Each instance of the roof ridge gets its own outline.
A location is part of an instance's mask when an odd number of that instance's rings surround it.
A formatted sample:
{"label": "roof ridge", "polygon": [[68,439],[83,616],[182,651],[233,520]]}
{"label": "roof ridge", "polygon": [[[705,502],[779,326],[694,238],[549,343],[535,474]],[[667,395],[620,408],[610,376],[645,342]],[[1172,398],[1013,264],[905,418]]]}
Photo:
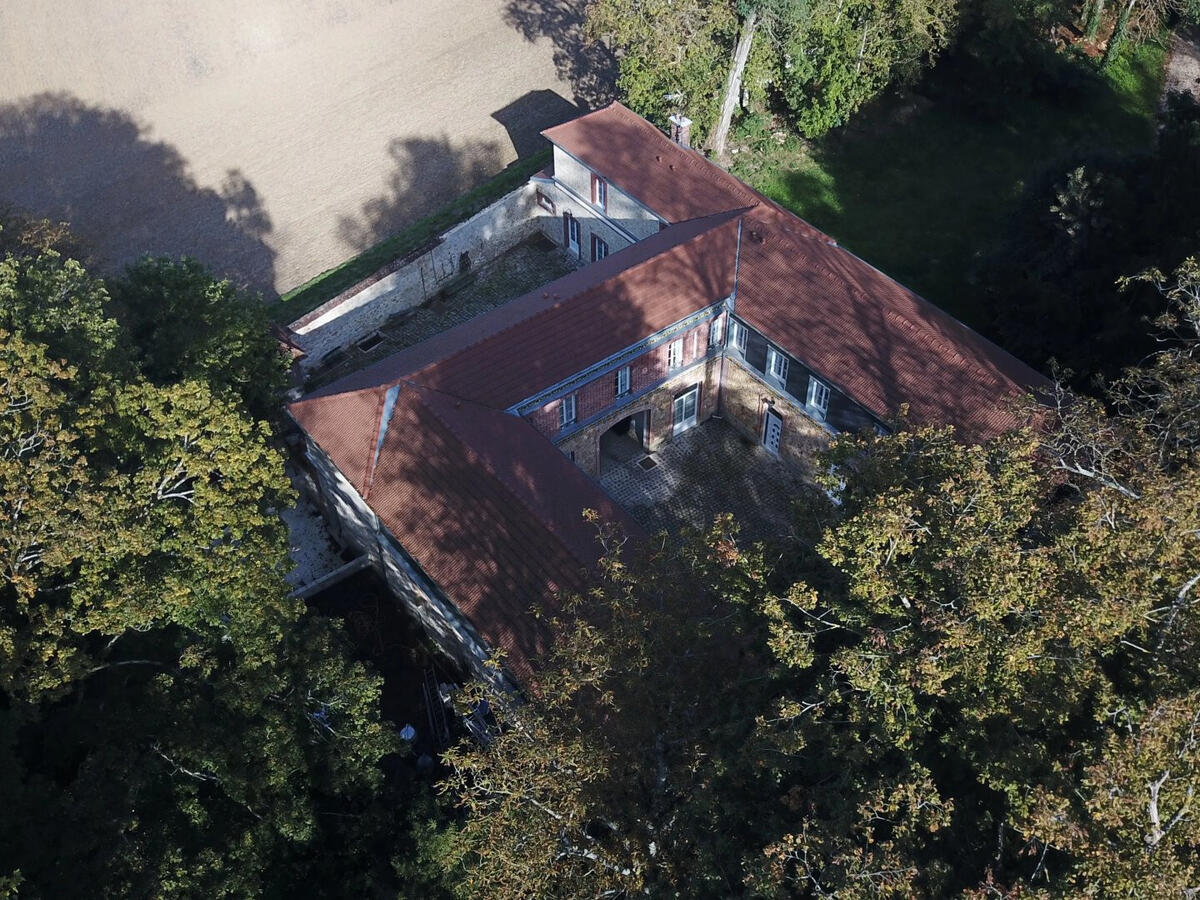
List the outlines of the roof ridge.
{"label": "roof ridge", "polygon": [[386,396],[389,389],[382,386],[377,386],[371,389],[377,396],[376,410],[373,416],[374,428],[372,432],[376,437],[369,445],[368,461],[364,473],[364,480],[362,494],[364,501],[368,501],[373,484],[374,475],[378,459],[377,448],[380,442],[380,431],[387,425],[382,420],[384,411],[386,407]]}
{"label": "roof ridge", "polygon": [[[552,296],[556,302],[533,309],[527,316],[514,320],[498,330],[481,335],[474,340],[400,378],[414,378],[435,368],[443,362],[469,352],[486,342],[522,328],[590,292],[601,288],[614,280],[660,260],[665,255],[705,237],[739,217],[752,207],[739,207],[731,210],[725,210],[670,225],[659,233],[664,235],[685,225],[697,225],[707,219],[720,219],[679,241],[670,243],[657,252],[617,269],[610,275],[600,280],[589,284],[561,298],[556,294]],[[622,253],[639,246],[643,242],[637,242],[608,258],[616,258]],[[543,290],[541,299],[549,299],[549,293]],[[485,404],[478,404],[489,409],[500,410]],[[431,387],[418,381],[413,382],[423,387]],[[540,289],[536,289],[529,294],[536,294]]]}
{"label": "roof ridge", "polygon": [[[576,561],[583,564],[575,551],[562,537],[551,522],[547,521],[512,485],[504,472],[493,466],[485,456],[477,451],[470,441],[435,406],[425,402],[420,392],[427,391],[449,398],[448,395],[420,385],[410,385],[424,407],[459,443],[472,463],[484,471],[562,547]],[[512,416],[481,404],[474,405],[491,413],[505,416],[517,426],[523,425],[534,432],[539,439],[544,439],[536,431],[530,423],[520,417]]]}

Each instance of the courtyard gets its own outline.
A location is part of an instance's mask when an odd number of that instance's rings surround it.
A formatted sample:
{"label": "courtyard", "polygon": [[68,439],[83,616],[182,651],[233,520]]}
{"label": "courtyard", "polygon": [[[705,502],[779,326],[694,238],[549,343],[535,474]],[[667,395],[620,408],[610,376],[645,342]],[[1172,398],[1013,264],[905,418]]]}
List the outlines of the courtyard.
{"label": "courtyard", "polygon": [[572,271],[580,263],[540,233],[536,233],[474,272],[464,285],[448,296],[440,296],[423,305],[396,314],[375,332],[341,349],[336,360],[325,364],[307,381],[310,390],[330,382],[496,308]]}
{"label": "courtyard", "polygon": [[675,535],[685,528],[705,528],[720,513],[731,513],[740,526],[742,537],[748,542],[777,538],[787,533],[791,524],[794,499],[811,488],[798,472],[722,420],[714,417],[679,435],[653,454],[627,452],[628,442],[612,443],[600,481],[605,491],[651,534],[664,530]]}

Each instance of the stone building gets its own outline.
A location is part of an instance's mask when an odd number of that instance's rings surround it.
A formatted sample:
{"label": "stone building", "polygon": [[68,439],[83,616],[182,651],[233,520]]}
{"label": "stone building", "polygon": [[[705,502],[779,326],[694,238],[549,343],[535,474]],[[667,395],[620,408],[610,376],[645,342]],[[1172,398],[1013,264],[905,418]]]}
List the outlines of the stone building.
{"label": "stone building", "polygon": [[637,527],[596,482],[614,445],[646,453],[718,413],[750,439],[803,471],[811,467],[814,454],[838,430],[888,429],[903,405],[912,423],[950,423],[964,441],[982,441],[1015,425],[1011,400],[1045,383],[1036,372],[842,248],[824,235],[617,103],[545,132],[555,151],[552,166],[532,179],[538,228],[589,264],[514,301],[303,397],[288,408],[305,435],[305,455],[338,538],[368,555],[441,646],[469,669],[492,678],[506,678],[483,664],[489,650],[503,649],[509,675],[526,679],[551,636],[533,608],[554,609],[560,592],[578,589],[601,553],[585,508],[636,533]]}

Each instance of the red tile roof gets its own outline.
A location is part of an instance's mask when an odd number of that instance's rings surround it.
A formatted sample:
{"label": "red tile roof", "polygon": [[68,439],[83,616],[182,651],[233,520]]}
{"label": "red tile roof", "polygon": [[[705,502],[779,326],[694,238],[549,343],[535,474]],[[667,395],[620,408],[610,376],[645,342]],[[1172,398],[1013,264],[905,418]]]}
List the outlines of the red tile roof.
{"label": "red tile roof", "polygon": [[592,508],[636,534],[638,529],[602,491],[526,421],[502,411],[733,293],[736,278],[736,314],[875,414],[887,419],[905,402],[918,422],[950,422],[967,440],[982,440],[1016,424],[1007,399],[1045,382],[1039,374],[695,153],[679,147],[619,103],[546,132],[546,136],[663,217],[680,223],[475,319],[314,392],[288,407],[296,420],[362,494],[387,528],[493,646],[505,648],[514,674],[526,679],[549,636],[531,610],[536,605],[555,610],[558,592],[578,589],[599,551],[592,527],[582,521],[582,509]]}
{"label": "red tile roof", "polygon": [[[641,531],[592,481],[523,419],[403,382],[396,385],[382,444],[365,488],[355,484],[383,524],[493,647],[504,649],[510,669],[518,678],[528,679],[535,659],[547,649],[548,632],[543,621],[533,614],[535,606],[553,615],[560,592],[582,590],[585,571],[596,563],[600,553],[594,527],[583,519],[583,510],[592,509],[636,535]],[[301,400],[289,408],[298,423],[344,473],[362,471],[375,454],[380,418],[368,400],[388,391],[370,387],[360,391]],[[370,435],[370,440],[345,441],[348,434]]]}
{"label": "red tile roof", "polygon": [[542,132],[544,136],[661,217],[673,223],[710,215],[715,212],[754,205],[763,201],[762,197],[738,180],[712,165],[699,152],[681,147],[653,125],[618,102],[614,102],[607,107]]}
{"label": "red tile roof", "polygon": [[907,402],[913,422],[953,424],[964,440],[982,441],[1018,424],[1009,406],[1012,398],[1047,384],[1045,377],[843,248],[826,235],[747,186],[693,150],[680,147],[658,129],[617,102],[605,108],[543,132],[548,139],[654,210],[672,221],[736,207],[746,207],[735,313],[879,417],[889,419]]}
{"label": "red tile roof", "polygon": [[412,376],[434,387],[505,409],[666,325],[728,296],[733,290],[732,261],[736,253],[739,208],[673,226],[601,260],[570,273],[504,305],[325,386],[309,396],[339,394]]}
{"label": "red tile roof", "polygon": [[961,438],[972,443],[986,440],[1017,424],[1010,405],[1013,398],[1047,383],[1045,378],[994,344],[828,239],[817,239],[790,228],[794,217],[766,207],[749,212],[744,223],[736,314],[880,418],[889,419],[907,402],[911,420],[919,424],[953,424]]}

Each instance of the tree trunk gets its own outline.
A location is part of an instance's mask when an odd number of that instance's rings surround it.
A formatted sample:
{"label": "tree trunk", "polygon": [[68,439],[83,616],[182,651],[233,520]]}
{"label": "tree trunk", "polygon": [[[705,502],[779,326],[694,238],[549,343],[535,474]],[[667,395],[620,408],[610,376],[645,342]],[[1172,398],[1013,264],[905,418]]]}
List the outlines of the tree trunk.
{"label": "tree trunk", "polygon": [[719,119],[713,134],[712,144],[714,155],[717,159],[722,159],[726,156],[728,135],[734,110],[741,93],[741,83],[757,25],[758,9],[752,9],[743,22],[741,32],[726,83]]}
{"label": "tree trunk", "polygon": [[1120,12],[1112,35],[1109,40],[1102,62],[1102,68],[1107,68],[1115,60],[1126,40],[1128,35],[1128,26],[1133,11],[1139,0],[1127,0]]}
{"label": "tree trunk", "polygon": [[1090,41],[1094,41],[1097,35],[1103,16],[1106,0],[1092,0],[1086,21],[1085,32],[1085,38]]}

